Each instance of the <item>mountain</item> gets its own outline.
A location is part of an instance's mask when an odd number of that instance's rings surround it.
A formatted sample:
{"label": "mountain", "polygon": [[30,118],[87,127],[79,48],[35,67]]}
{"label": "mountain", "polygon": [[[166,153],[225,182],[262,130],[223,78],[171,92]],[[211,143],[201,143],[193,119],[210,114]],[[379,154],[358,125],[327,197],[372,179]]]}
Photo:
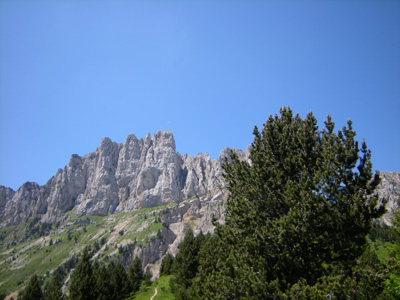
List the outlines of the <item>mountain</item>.
{"label": "mountain", "polygon": [[[134,135],[129,135],[123,144],[113,142],[108,138],[103,138],[96,151],[83,156],[72,155],[68,165],[61,169],[43,186],[28,181],[16,191],[0,185],[0,285],[11,291],[22,288],[33,272],[41,276],[62,267],[69,270],[71,262],[87,245],[94,250],[96,259],[107,261],[112,258],[117,258],[126,266],[130,265],[135,256],[141,257],[144,266],[150,266],[155,277],[158,273],[161,259],[168,252],[175,255],[186,231],[190,228],[196,232],[212,232],[214,228],[212,221],[213,217],[223,223],[227,191],[222,175],[222,165],[232,149],[228,148],[222,150],[218,159],[211,160],[208,154],[182,155],[176,151],[175,141],[171,131],[160,131],[153,135],[147,134],[145,138],[139,139]],[[391,212],[398,207],[397,199],[400,192],[400,172],[380,172],[382,181],[377,190],[382,200],[386,198],[388,213],[382,220],[389,225]],[[233,150],[243,160],[248,160],[249,148],[245,150]]]}
{"label": "mountain", "polygon": [[[161,257],[168,252],[175,254],[178,246],[187,230],[191,228],[197,233],[201,231],[205,233],[213,231],[212,220],[213,216],[223,222],[225,209],[224,200],[227,194],[222,176],[222,165],[232,149],[228,148],[222,150],[218,159],[211,160],[209,155],[200,153],[193,157],[176,152],[175,140],[171,132],[161,131],[150,137],[150,133],[143,139],[139,139],[134,135],[129,135],[123,144],[114,143],[108,138],[102,138],[100,147],[93,152],[83,156],[72,155],[68,165],[61,169],[43,186],[30,182],[25,183],[16,191],[0,185],[0,274],[0,283],[13,289],[23,285],[28,278],[16,273],[23,268],[25,274],[30,269],[44,273],[63,265],[72,257],[79,254],[85,246],[92,246],[97,249],[96,258],[103,260],[116,256],[128,267],[135,256],[140,256],[144,266],[150,264],[156,277]],[[46,267],[42,263],[49,255],[50,248],[58,249]],[[233,150],[243,159],[247,159],[249,151]],[[8,282],[14,275],[16,279],[12,283]]]}
{"label": "mountain", "polygon": [[[170,131],[159,131],[152,138],[149,133],[144,139],[139,139],[134,135],[127,136],[125,143],[121,144],[113,142],[108,138],[102,138],[100,147],[96,151],[84,156],[72,155],[68,165],[61,169],[43,186],[28,182],[21,186],[16,192],[6,187],[0,187],[0,227],[16,225],[30,218],[39,216],[42,222],[53,223],[64,220],[65,213],[74,210],[76,216],[91,215],[104,216],[115,213],[129,212],[145,208],[154,207],[171,203],[179,203],[186,199],[212,197],[224,191],[224,185],[221,178],[222,164],[230,149],[224,149],[218,160],[211,160],[208,154],[198,154],[194,157],[177,154],[174,137]],[[245,151],[234,150],[243,157],[247,155]]]}

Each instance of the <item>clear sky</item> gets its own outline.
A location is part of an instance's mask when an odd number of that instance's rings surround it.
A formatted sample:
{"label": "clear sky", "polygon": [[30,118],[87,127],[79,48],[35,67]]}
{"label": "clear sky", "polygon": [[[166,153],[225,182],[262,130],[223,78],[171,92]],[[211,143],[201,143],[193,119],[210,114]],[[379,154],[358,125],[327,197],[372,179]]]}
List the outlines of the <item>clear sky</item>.
{"label": "clear sky", "polygon": [[244,148],[251,143],[254,124],[261,127],[270,114],[278,113],[281,106],[289,106],[303,117],[310,111],[315,114],[321,128],[328,113],[340,129],[350,117],[360,142],[364,137],[373,154],[374,169],[400,172],[400,1],[39,1],[0,1],[0,184],[16,189],[26,181],[34,181],[42,185],[61,168],[68,164],[71,154],[83,155],[95,151],[104,136],[122,144],[128,134],[135,134],[139,139],[164,129],[174,132],[178,152],[193,155],[207,152],[215,159],[224,147]]}

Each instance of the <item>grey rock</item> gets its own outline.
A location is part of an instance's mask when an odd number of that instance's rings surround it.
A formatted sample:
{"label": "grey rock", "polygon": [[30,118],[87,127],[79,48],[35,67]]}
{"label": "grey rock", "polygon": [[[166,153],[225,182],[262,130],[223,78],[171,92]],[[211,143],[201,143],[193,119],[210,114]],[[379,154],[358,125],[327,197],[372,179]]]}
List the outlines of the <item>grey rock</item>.
{"label": "grey rock", "polygon": [[379,185],[376,190],[378,194],[380,199],[387,201],[385,205],[387,211],[382,218],[383,222],[387,225],[391,226],[391,219],[394,212],[399,210],[400,206],[400,172],[380,172],[381,183]]}
{"label": "grey rock", "polygon": [[15,191],[10,188],[2,186],[0,186],[0,211],[4,211],[7,202],[8,202],[12,199],[15,193]]}
{"label": "grey rock", "polygon": [[[41,186],[34,183],[26,183],[16,192],[1,186],[0,193],[0,227],[12,224],[18,224],[31,217],[40,216],[42,222],[53,222],[62,221],[66,218],[65,213],[72,210],[77,216],[88,215],[96,215],[105,216],[113,213],[128,212],[144,208],[158,206],[171,203],[180,203],[187,199],[212,197],[223,192],[225,187],[222,177],[224,157],[229,155],[230,148],[222,150],[219,159],[212,160],[208,154],[198,154],[194,157],[179,154],[176,150],[175,140],[171,132],[167,131],[155,132],[153,137],[148,133],[144,139],[139,139],[134,135],[129,135],[123,144],[114,143],[108,138],[102,138],[100,147],[93,152],[81,157],[77,154],[72,155],[68,165],[58,171],[45,185]],[[233,150],[241,157],[247,157],[249,153],[239,150]]]}
{"label": "grey rock", "polygon": [[[4,209],[1,213],[1,220],[3,226],[14,225],[18,224],[26,220],[31,217],[36,217],[46,213],[47,208],[47,204],[46,200],[48,195],[46,194],[46,190],[41,188],[37,183],[26,182],[14,193],[11,199],[7,198],[8,201],[6,203],[4,200],[0,201],[1,203],[5,202]],[[12,193],[8,192],[4,193],[9,197]]]}
{"label": "grey rock", "polygon": [[107,215],[113,213],[119,202],[118,197],[118,190],[117,181],[115,176],[120,149],[121,145],[111,141],[108,137],[101,140],[101,145],[95,152],[83,157],[83,174],[85,174],[85,188],[84,192],[78,195],[75,207],[77,216],[86,215]]}
{"label": "grey rock", "polygon": [[[162,223],[166,225],[149,243],[143,246],[135,246],[119,257],[127,267],[136,255],[141,258],[144,266],[150,266],[156,277],[160,264],[160,260],[167,252],[176,255],[180,243],[189,229],[193,230],[195,234],[214,232],[213,218],[223,223],[225,218],[227,191],[223,176],[223,164],[226,159],[230,162],[230,152],[234,151],[241,160],[249,161],[250,145],[246,151],[226,148],[221,151],[218,159],[212,160],[209,155],[200,153],[193,157],[187,154],[182,155],[177,152],[174,137],[170,131],[159,131],[152,136],[148,133],[145,138],[139,139],[134,135],[129,135],[123,144],[114,143],[108,138],[102,138],[100,146],[95,151],[84,156],[72,155],[68,165],[61,169],[43,186],[33,183],[25,183],[16,192],[11,189],[0,186],[0,227],[20,224],[34,217],[41,218],[41,222],[54,222],[63,221],[68,222],[67,213],[72,211],[76,216],[91,215],[107,216],[114,213],[131,212],[139,209],[169,204],[175,205],[164,208],[160,218]],[[387,213],[382,220],[390,226],[390,219],[394,211],[399,208],[398,200],[400,193],[400,172],[380,172],[381,182],[377,190],[380,198],[387,200]]]}
{"label": "grey rock", "polygon": [[[72,211],[78,216],[87,215],[108,215],[114,213],[129,212],[144,208],[158,206],[171,203],[181,203],[186,200],[195,200],[178,205],[170,222],[179,222],[188,217],[197,218],[195,230],[212,231],[211,218],[211,211],[223,220],[224,206],[220,204],[226,197],[226,186],[222,175],[225,159],[230,162],[230,152],[234,151],[240,159],[249,161],[250,145],[246,151],[228,148],[222,150],[218,159],[212,160],[207,153],[194,156],[182,155],[177,152],[174,137],[170,131],[159,131],[152,136],[148,133],[145,138],[139,139],[134,135],[128,135],[123,145],[113,142],[108,138],[102,138],[100,146],[95,151],[84,156],[72,155],[68,165],[61,169],[43,186],[32,183],[26,183],[15,192],[10,189],[0,186],[0,227],[18,224],[32,217],[40,217],[42,222],[50,222],[65,221],[67,212]],[[398,206],[396,198],[399,193],[400,177],[399,172],[381,172],[382,182],[378,189],[379,196],[388,199],[387,207],[388,213],[385,218],[385,222],[389,223],[390,215]]]}

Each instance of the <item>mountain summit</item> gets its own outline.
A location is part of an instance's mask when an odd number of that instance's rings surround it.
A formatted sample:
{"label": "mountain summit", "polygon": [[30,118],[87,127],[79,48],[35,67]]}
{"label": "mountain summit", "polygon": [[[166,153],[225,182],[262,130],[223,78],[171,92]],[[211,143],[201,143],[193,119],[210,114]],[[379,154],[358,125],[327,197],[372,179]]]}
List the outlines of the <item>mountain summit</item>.
{"label": "mountain summit", "polygon": [[[174,136],[168,131],[160,131],[141,139],[129,134],[124,143],[116,143],[107,138],[102,139],[99,147],[93,152],[83,156],[72,155],[67,166],[61,169],[42,186],[27,181],[16,191],[0,185],[0,232],[2,267],[3,273],[0,277],[0,285],[4,284],[10,292],[20,289],[28,282],[28,274],[36,272],[40,275],[60,268],[68,273],[84,246],[92,247],[95,259],[103,262],[116,259],[128,268],[136,256],[141,259],[143,268],[148,267],[152,270],[154,279],[158,274],[162,258],[169,253],[175,255],[188,230],[192,229],[194,234],[211,232],[215,229],[213,219],[223,223],[225,219],[227,191],[226,184],[222,176],[223,170],[222,166],[229,154],[233,150],[241,160],[249,160],[249,148],[245,151],[226,148],[221,151],[218,159],[211,160],[208,154],[182,155],[176,151]],[[398,196],[400,192],[400,172],[380,172],[381,182],[377,189],[380,198],[387,200],[386,207],[389,212],[381,219],[389,225],[392,211],[398,207]]]}
{"label": "mountain summit", "polygon": [[[72,155],[67,166],[60,170],[42,186],[28,182],[22,185],[16,192],[0,185],[0,227],[18,224],[32,217],[40,218],[42,222],[53,223],[63,220],[65,213],[72,211],[76,216],[91,215],[103,216],[115,213],[130,212],[144,208],[154,207],[171,203],[179,203],[186,199],[208,197],[213,197],[224,190],[224,184],[221,177],[224,158],[228,155],[231,149],[227,148],[221,151],[219,159],[211,160],[208,153],[194,156],[179,154],[176,150],[175,141],[172,133],[168,131],[159,131],[152,136],[148,133],[145,138],[139,139],[134,135],[128,135],[124,144],[113,142],[108,138],[103,138],[99,147],[93,152],[83,156]],[[247,152],[240,150],[234,150],[238,155],[244,159],[248,156]]]}

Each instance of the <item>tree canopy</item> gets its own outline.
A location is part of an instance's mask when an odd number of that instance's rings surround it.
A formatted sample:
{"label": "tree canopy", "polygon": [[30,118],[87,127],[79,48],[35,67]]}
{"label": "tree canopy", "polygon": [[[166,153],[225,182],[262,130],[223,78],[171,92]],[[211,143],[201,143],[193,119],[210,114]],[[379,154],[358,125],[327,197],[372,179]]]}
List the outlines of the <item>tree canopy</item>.
{"label": "tree canopy", "polygon": [[144,279],[144,273],[142,267],[142,261],[137,257],[135,257],[128,271],[128,281],[133,292],[137,292],[139,290],[141,283]]}
{"label": "tree canopy", "polygon": [[30,279],[30,280],[24,291],[22,298],[22,300],[39,300],[43,299],[42,291],[41,291],[39,279],[37,275],[35,273]]}
{"label": "tree canopy", "polygon": [[59,274],[60,273],[55,273],[50,282],[50,284],[46,294],[46,300],[59,300],[63,299],[62,288],[61,280]]}
{"label": "tree canopy", "polygon": [[74,271],[71,277],[70,292],[70,300],[89,300],[96,299],[95,279],[93,272],[93,269],[91,264],[90,259],[89,253],[86,247],[83,252],[80,260],[76,266]]}
{"label": "tree canopy", "polygon": [[378,287],[376,293],[380,288],[380,282],[371,272],[363,271],[361,258],[366,249],[366,236],[371,227],[371,219],[379,217],[385,209],[377,206],[377,196],[373,193],[379,182],[379,174],[372,173],[371,152],[364,141],[359,145],[350,120],[341,130],[334,132],[335,125],[329,114],[322,130],[318,129],[316,117],[310,112],[303,120],[298,114],[294,116],[290,108],[282,108],[279,115],[269,117],[261,132],[255,126],[249,161],[241,160],[233,151],[224,165],[224,176],[230,194],[227,201],[226,223],[217,227],[216,233],[220,240],[215,248],[214,254],[218,259],[214,267],[206,271],[208,276],[201,275],[202,265],[196,279],[202,283],[197,286],[205,299],[231,299],[235,298],[270,299],[314,296],[339,298],[344,294],[354,299],[363,299],[365,289],[359,288],[362,276],[365,286],[365,276]]}

